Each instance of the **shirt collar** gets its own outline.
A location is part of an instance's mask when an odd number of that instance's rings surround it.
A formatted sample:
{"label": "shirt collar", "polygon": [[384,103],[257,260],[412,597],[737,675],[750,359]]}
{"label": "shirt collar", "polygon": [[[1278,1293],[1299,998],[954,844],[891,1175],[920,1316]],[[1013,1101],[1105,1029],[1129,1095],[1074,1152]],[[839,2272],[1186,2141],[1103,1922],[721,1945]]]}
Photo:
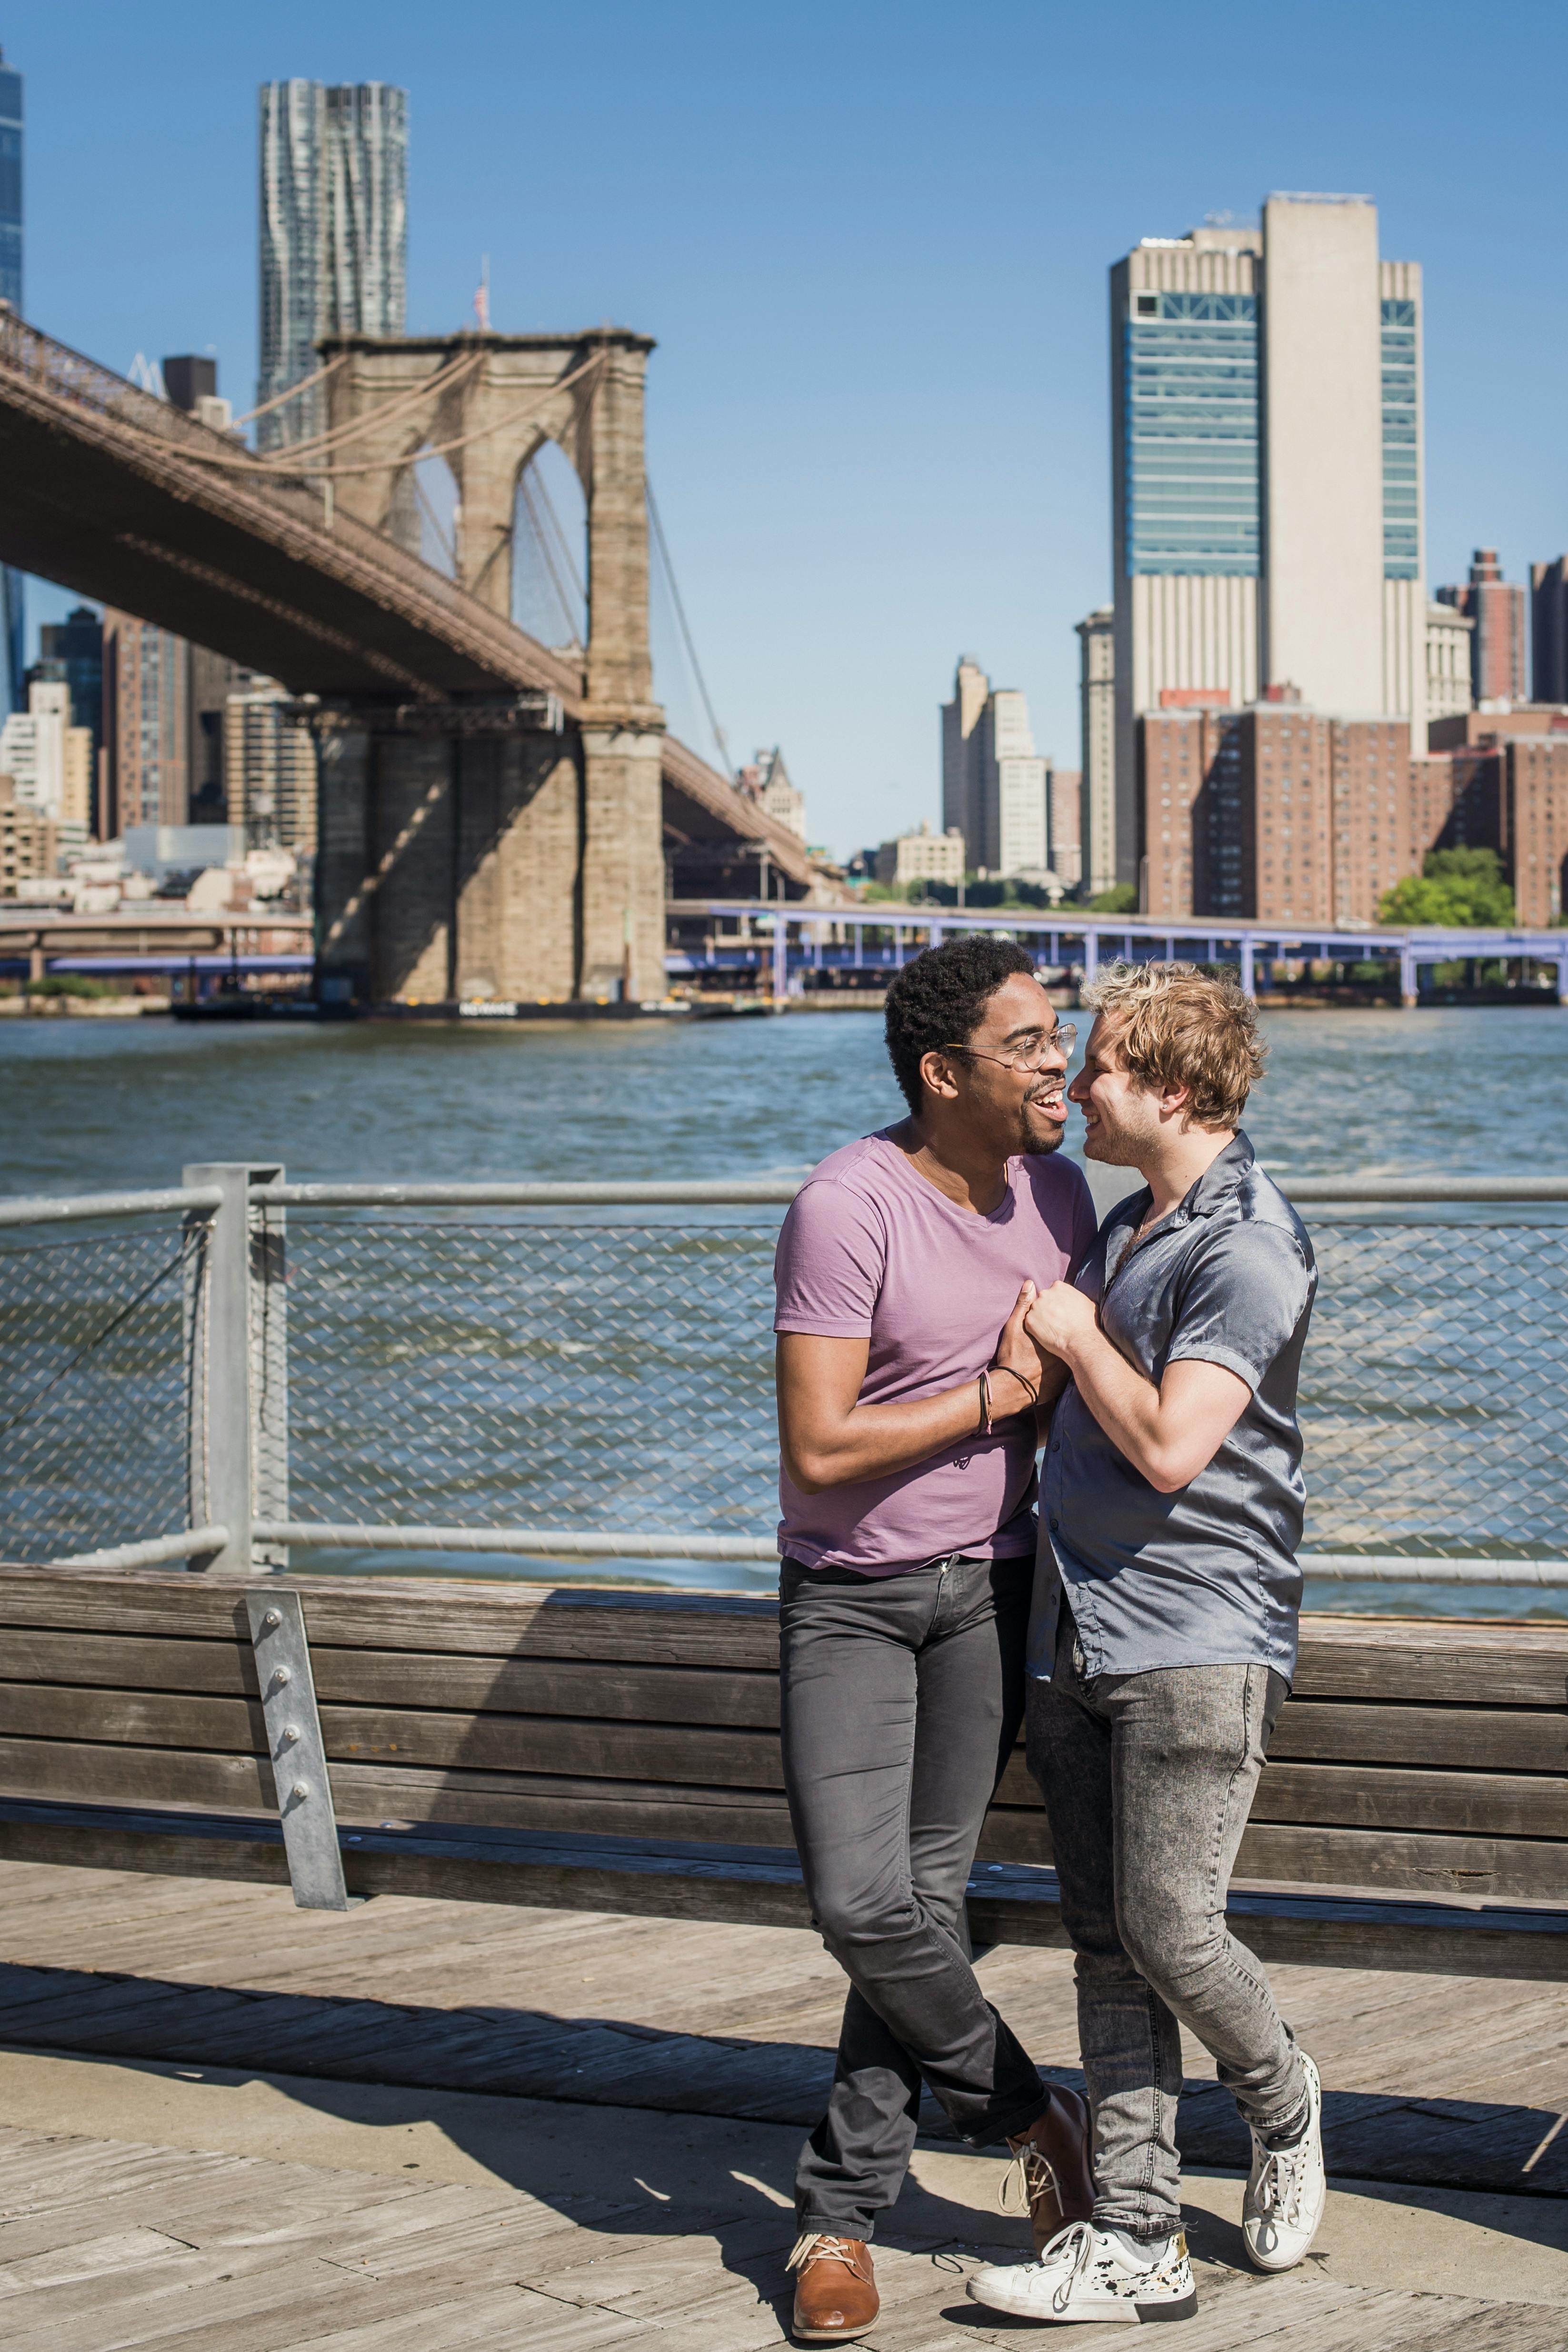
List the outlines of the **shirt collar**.
{"label": "shirt collar", "polygon": [[1184,1198],[1176,1215],[1181,1218],[1212,1215],[1233,1197],[1249,1174],[1256,1161],[1253,1148],[1244,1131],[1239,1129],[1231,1141],[1204,1172]]}

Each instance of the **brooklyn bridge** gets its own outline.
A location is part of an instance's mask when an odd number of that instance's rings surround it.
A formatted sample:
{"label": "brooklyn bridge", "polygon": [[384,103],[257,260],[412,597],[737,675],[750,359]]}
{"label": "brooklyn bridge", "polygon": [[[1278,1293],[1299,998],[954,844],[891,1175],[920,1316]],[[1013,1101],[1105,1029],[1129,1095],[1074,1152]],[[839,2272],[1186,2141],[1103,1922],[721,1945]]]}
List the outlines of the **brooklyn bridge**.
{"label": "brooklyn bridge", "polygon": [[[573,334],[346,337],[322,344],[314,406],[325,427],[264,457],[5,314],[0,336],[0,561],[141,616],[281,682],[319,744],[317,975],[329,992],[362,1001],[648,999],[663,995],[667,877],[686,896],[753,896],[760,869],[775,892],[800,902],[821,888],[802,845],[666,730],[652,673],[643,409],[650,338],[609,326]],[[513,624],[513,520],[519,478],[546,441],[557,443],[580,480],[586,512],[588,624],[582,649],[551,650]],[[411,468],[431,453],[447,459],[460,500],[451,579],[401,541]]]}

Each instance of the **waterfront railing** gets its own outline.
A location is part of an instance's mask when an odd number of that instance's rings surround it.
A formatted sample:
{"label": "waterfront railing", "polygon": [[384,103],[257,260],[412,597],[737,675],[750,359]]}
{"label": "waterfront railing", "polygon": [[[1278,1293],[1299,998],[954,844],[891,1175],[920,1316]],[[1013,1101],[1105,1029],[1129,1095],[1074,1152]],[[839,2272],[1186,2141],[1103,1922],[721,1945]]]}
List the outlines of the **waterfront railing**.
{"label": "waterfront railing", "polygon": [[[0,1553],[12,1559],[125,1568],[177,1561],[241,1575],[302,1565],[598,1560],[671,1573],[671,1563],[724,1563],[758,1581],[776,1557],[771,1263],[778,1225],[796,1181],[292,1184],[274,1164],[204,1163],[170,1189],[0,1202]],[[1322,1276],[1303,1372],[1308,1575],[1341,1582],[1568,1588],[1568,1179],[1385,1178],[1283,1180],[1312,1226]]]}

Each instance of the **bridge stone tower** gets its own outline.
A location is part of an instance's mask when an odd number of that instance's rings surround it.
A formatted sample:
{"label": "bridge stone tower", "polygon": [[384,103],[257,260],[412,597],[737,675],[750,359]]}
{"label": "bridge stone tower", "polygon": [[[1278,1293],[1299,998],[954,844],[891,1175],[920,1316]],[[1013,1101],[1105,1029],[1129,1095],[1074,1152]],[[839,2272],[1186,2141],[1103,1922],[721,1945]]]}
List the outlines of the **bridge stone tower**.
{"label": "bridge stone tower", "polygon": [[663,711],[653,698],[643,432],[644,377],[652,339],[608,327],[578,334],[507,336],[480,331],[444,337],[340,337],[323,343],[329,427],[319,455],[331,509],[409,541],[413,463],[427,449],[445,455],[460,495],[455,555],[458,584],[509,619],[515,504],[519,476],[545,440],[557,442],[577,471],[587,506],[589,625],[585,655],[549,662],[569,714],[563,732],[487,723],[480,709],[455,708],[448,725],[407,710],[359,709],[351,723],[322,735],[321,964],[358,972],[372,999],[427,1002],[470,994],[516,1000],[662,995],[664,988]]}

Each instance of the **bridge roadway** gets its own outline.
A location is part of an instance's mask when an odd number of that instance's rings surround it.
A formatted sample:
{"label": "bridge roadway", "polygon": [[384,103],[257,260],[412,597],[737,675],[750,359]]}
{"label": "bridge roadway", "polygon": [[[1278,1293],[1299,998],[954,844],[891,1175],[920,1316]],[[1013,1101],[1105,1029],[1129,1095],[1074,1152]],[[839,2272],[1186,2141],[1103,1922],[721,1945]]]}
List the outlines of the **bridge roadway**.
{"label": "bridge roadway", "polygon": [[[353,480],[335,498],[331,456],[303,461],[296,478],[8,314],[0,314],[0,560],[173,630],[280,681],[340,730],[323,743],[321,832],[326,943],[363,996],[441,995],[510,955],[518,993],[582,994],[658,982],[664,866],[745,887],[765,856],[790,895],[821,894],[821,876],[794,835],[738,796],[727,779],[665,732],[649,683],[630,701],[607,698],[602,679],[646,677],[646,527],[643,503],[642,374],[649,341],[608,328],[560,339],[459,338],[476,386],[515,343],[559,345],[559,377],[606,386],[588,496],[605,506],[612,457],[622,474],[613,521],[642,596],[591,619],[589,651],[579,660],[544,647],[489,604],[347,510]],[[530,880],[559,903],[519,938],[505,909]],[[507,830],[517,832],[517,877],[495,872]],[[347,737],[374,740],[357,763]]]}
{"label": "bridge roadway", "polygon": [[[727,921],[761,932],[775,995],[783,995],[792,971],[897,968],[914,953],[960,932],[998,931],[1034,949],[1040,962],[1092,975],[1102,961],[1188,959],[1207,963],[1236,961],[1243,988],[1254,994],[1258,964],[1276,960],[1397,962],[1403,1003],[1417,1003],[1419,967],[1461,961],[1533,961],[1555,966],[1559,1003],[1568,1004],[1568,931],[1394,929],[1286,931],[1275,924],[1222,922],[1199,918],[1179,922],[1086,913],[1063,906],[1050,909],[970,910],[888,901],[817,911],[745,899],[672,901],[670,974],[682,977],[756,959],[732,934],[720,948],[716,927]],[[868,944],[868,934],[884,934],[892,940]]]}

